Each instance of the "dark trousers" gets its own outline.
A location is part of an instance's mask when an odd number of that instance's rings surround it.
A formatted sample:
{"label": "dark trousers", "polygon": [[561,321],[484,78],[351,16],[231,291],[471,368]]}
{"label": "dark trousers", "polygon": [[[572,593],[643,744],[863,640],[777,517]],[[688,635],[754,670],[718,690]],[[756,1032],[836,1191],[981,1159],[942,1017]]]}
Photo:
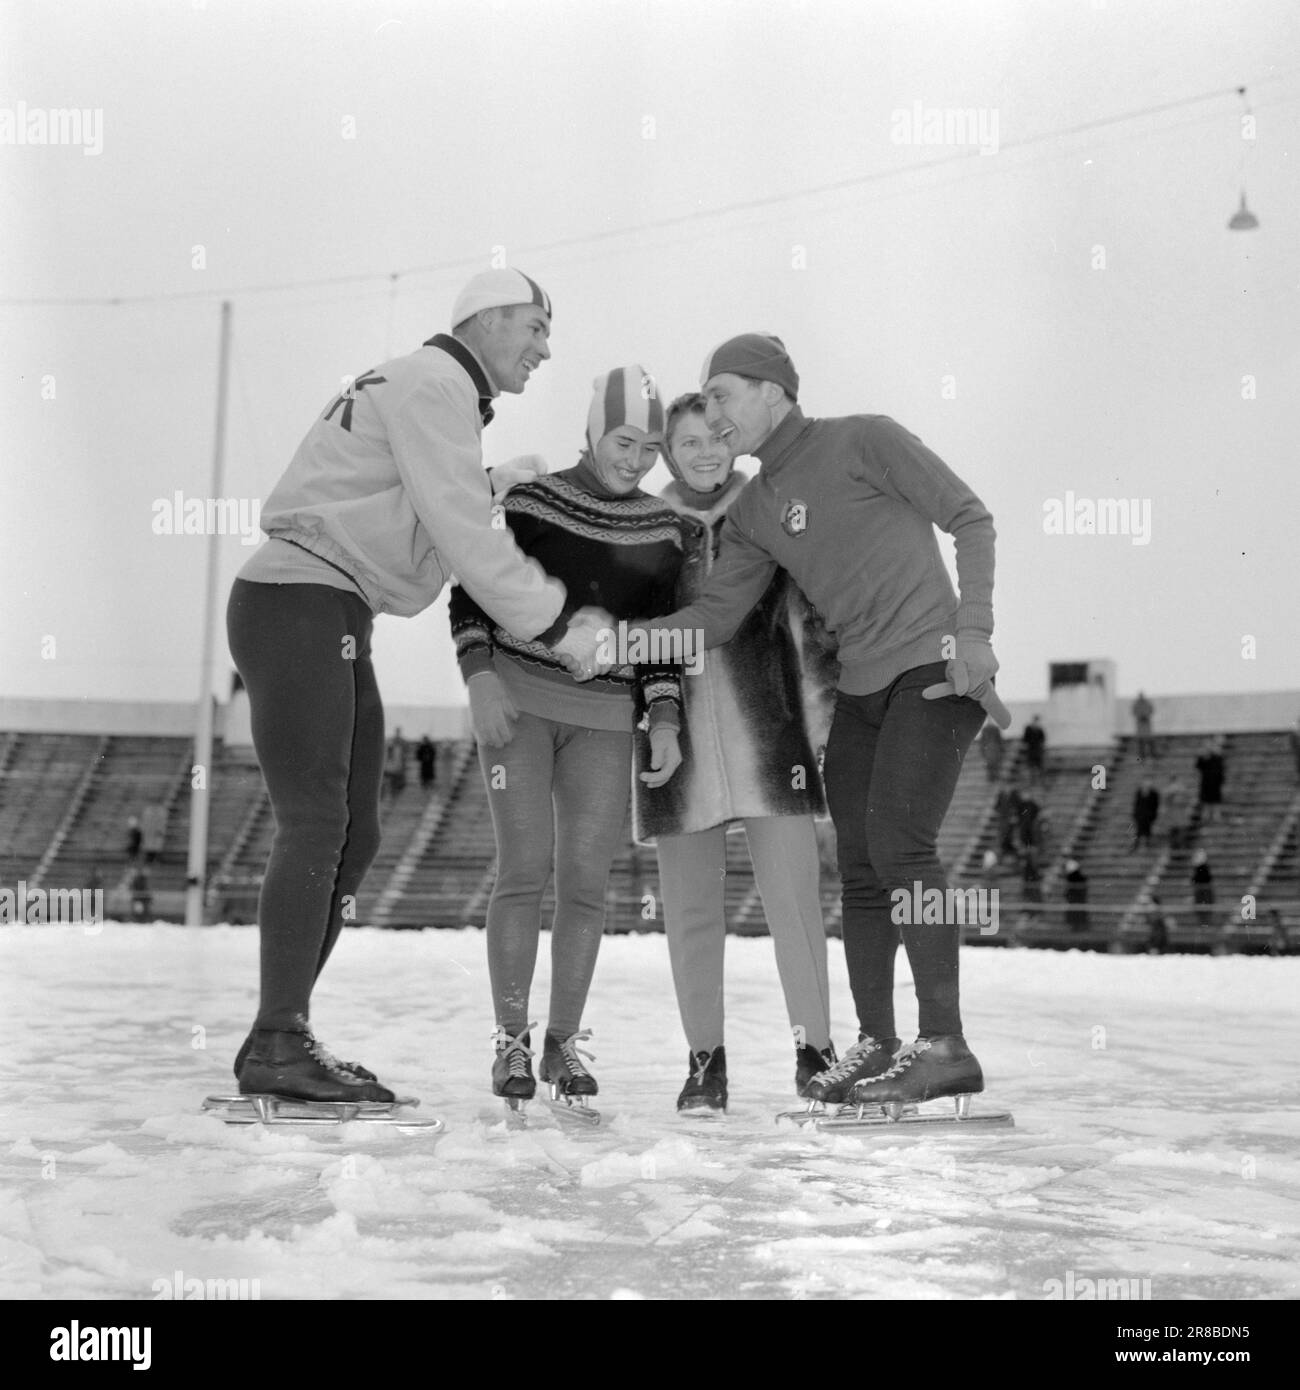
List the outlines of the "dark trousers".
{"label": "dark trousers", "polygon": [[959,928],[956,923],[898,925],[892,918],[893,892],[902,889],[912,901],[914,886],[946,892],[948,883],[937,853],[937,837],[954,792],[965,754],[985,719],[983,708],[966,696],[925,700],[922,690],[945,679],[945,662],[907,670],[888,687],[863,697],[839,692],[823,765],[828,801],[836,831],[838,864],[842,880],[843,935],[847,967],[861,1032],[879,1038],[897,1037],[894,1015],[894,963],[900,936],[911,964],[917,997],[919,1034],[925,1037],[961,1032],[958,969]]}
{"label": "dark trousers", "polygon": [[372,612],[360,595],[323,585],[254,583],[236,579],[226,613],[230,649],[249,696],[253,739],[275,816],[276,832],[260,895],[261,998],[256,1027],[286,1029],[309,1016],[310,993],[346,922],[356,920],[356,897],[380,842],[379,800],[384,754],[383,711],[371,661]]}

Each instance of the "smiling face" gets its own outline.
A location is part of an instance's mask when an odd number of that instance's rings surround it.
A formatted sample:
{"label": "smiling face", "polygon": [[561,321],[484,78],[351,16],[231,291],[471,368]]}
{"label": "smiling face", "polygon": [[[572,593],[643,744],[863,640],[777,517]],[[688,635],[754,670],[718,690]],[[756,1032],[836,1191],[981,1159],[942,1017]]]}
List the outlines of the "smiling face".
{"label": "smiling face", "polygon": [[653,466],[663,443],[662,433],[658,431],[649,433],[633,426],[623,425],[609,432],[598,441],[593,452],[593,468],[602,485],[615,494],[628,494],[637,488],[641,480]]}
{"label": "smiling face", "polygon": [[780,422],[775,406],[784,399],[784,393],[775,383],[748,379],[733,373],[721,373],[708,379],[702,389],[706,404],[706,424],[720,438],[733,458],[754,452]]}
{"label": "smiling face", "polygon": [[482,333],[477,345],[489,376],[500,391],[515,394],[522,393],[536,368],[551,356],[548,345],[551,318],[542,308],[531,305],[518,305],[484,311],[480,316]]}
{"label": "smiling face", "polygon": [[734,464],[734,458],[723,443],[708,427],[703,410],[690,410],[674,421],[669,447],[672,459],[687,486],[701,493],[712,492],[726,482]]}

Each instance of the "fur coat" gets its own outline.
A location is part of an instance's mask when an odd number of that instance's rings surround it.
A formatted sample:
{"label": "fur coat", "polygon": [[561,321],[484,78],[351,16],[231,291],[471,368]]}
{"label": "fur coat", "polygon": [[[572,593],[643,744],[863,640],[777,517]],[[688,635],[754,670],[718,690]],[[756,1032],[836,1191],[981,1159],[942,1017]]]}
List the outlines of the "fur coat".
{"label": "fur coat", "polygon": [[[838,671],[833,642],[816,612],[784,570],[778,570],[765,594],[728,642],[705,653],[700,674],[686,673],[683,680],[682,764],[666,785],[650,790],[633,775],[633,827],[637,841],[651,844],[660,836],[693,833],[750,817],[827,815],[820,765],[833,712]],[[695,496],[675,481],[662,495],[690,524],[676,602],[679,608],[690,603],[703,588],[714,563],[725,510],[747,480],[735,473],[720,502],[704,513],[689,505]],[[635,736],[635,773],[650,768],[648,734],[640,727]]]}

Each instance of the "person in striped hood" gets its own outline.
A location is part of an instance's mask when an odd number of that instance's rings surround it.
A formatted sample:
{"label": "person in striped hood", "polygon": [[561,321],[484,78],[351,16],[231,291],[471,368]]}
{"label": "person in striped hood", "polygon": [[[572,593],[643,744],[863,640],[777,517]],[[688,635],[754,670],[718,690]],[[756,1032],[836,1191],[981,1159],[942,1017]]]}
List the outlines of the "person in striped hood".
{"label": "person in striped hood", "polygon": [[[829,728],[836,672],[833,647],[819,618],[786,574],[779,572],[732,638],[683,680],[682,767],[670,783],[655,789],[634,784],[636,839],[656,845],[665,930],[681,1018],[689,1049],[689,1074],[676,1103],[679,1109],[726,1109],[728,1093],[724,1024],[723,965],[727,925],[724,893],[728,829],[744,829],[755,878],[774,946],[796,1052],[795,1089],[801,1094],[811,1078],[837,1061],[830,1037],[827,949],[819,889],[820,861],[814,818],[828,814],[817,760]],[[663,457],[674,477],[662,498],[693,523],[677,597],[685,605],[703,591],[716,560],[725,516],[750,481],[704,421],[704,397],[688,392],[669,406]]]}
{"label": "person in striped hood", "polygon": [[[544,644],[517,635],[492,619],[465,589],[451,590],[450,623],[469,697],[470,717],[489,798],[497,849],[497,877],[487,912],[487,949],[497,1028],[492,1090],[514,1106],[534,1095],[529,999],[540,934],[542,897],[555,867],[550,1008],[538,1074],[567,1096],[595,1095],[598,1085],[581,1060],[582,1018],[604,928],[605,889],[613,859],[626,842],[635,728],[644,725],[649,765],[639,774],[648,786],[665,784],[680,763],[681,669],[669,664],[615,667],[599,678],[581,684]],[[638,488],[663,444],[663,411],[651,378],[636,364],[597,377],[588,416],[587,443],[575,467],[514,486],[502,498],[504,522],[522,551],[582,601],[616,619],[671,610],[683,553],[683,524],[671,509]]]}

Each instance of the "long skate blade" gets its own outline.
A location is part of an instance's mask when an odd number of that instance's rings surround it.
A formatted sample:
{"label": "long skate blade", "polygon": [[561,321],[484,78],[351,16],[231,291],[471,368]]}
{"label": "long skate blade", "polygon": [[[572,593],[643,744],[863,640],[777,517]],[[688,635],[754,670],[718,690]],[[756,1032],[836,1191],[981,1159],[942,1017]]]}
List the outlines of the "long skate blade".
{"label": "long skate blade", "polygon": [[445,1127],[444,1121],[434,1116],[417,1116],[409,1112],[420,1103],[415,1098],[401,1098],[391,1102],[323,1102],[299,1100],[269,1095],[239,1095],[235,1096],[209,1096],[203,1102],[202,1109],[229,1124],[304,1125],[340,1125],[352,1122],[395,1127],[404,1132],[440,1133]]}
{"label": "long skate blade", "polygon": [[511,1096],[500,1097],[503,1102],[505,1122],[509,1129],[521,1130],[527,1128],[528,1123],[526,1109],[530,1100]]}
{"label": "long skate blade", "polygon": [[901,1114],[892,1116],[879,1107],[871,1108],[845,1105],[838,1108],[835,1113],[811,1117],[811,1127],[819,1131],[868,1131],[897,1133],[914,1127],[951,1132],[964,1132],[1005,1128],[1014,1128],[1014,1118],[1009,1111],[981,1111],[968,1108],[963,1115],[946,1106],[940,1109],[926,1109],[915,1106],[904,1106]]}
{"label": "long skate blade", "polygon": [[779,1124],[783,1121],[789,1121],[801,1127],[810,1127],[817,1119],[825,1117],[829,1113],[824,1102],[808,1098],[802,1110],[778,1112],[774,1117],[774,1121]]}
{"label": "long skate blade", "polygon": [[556,1098],[544,1098],[544,1102],[550,1111],[562,1120],[578,1122],[585,1127],[595,1127],[601,1123],[601,1113],[587,1105],[582,1099],[562,1097]]}

